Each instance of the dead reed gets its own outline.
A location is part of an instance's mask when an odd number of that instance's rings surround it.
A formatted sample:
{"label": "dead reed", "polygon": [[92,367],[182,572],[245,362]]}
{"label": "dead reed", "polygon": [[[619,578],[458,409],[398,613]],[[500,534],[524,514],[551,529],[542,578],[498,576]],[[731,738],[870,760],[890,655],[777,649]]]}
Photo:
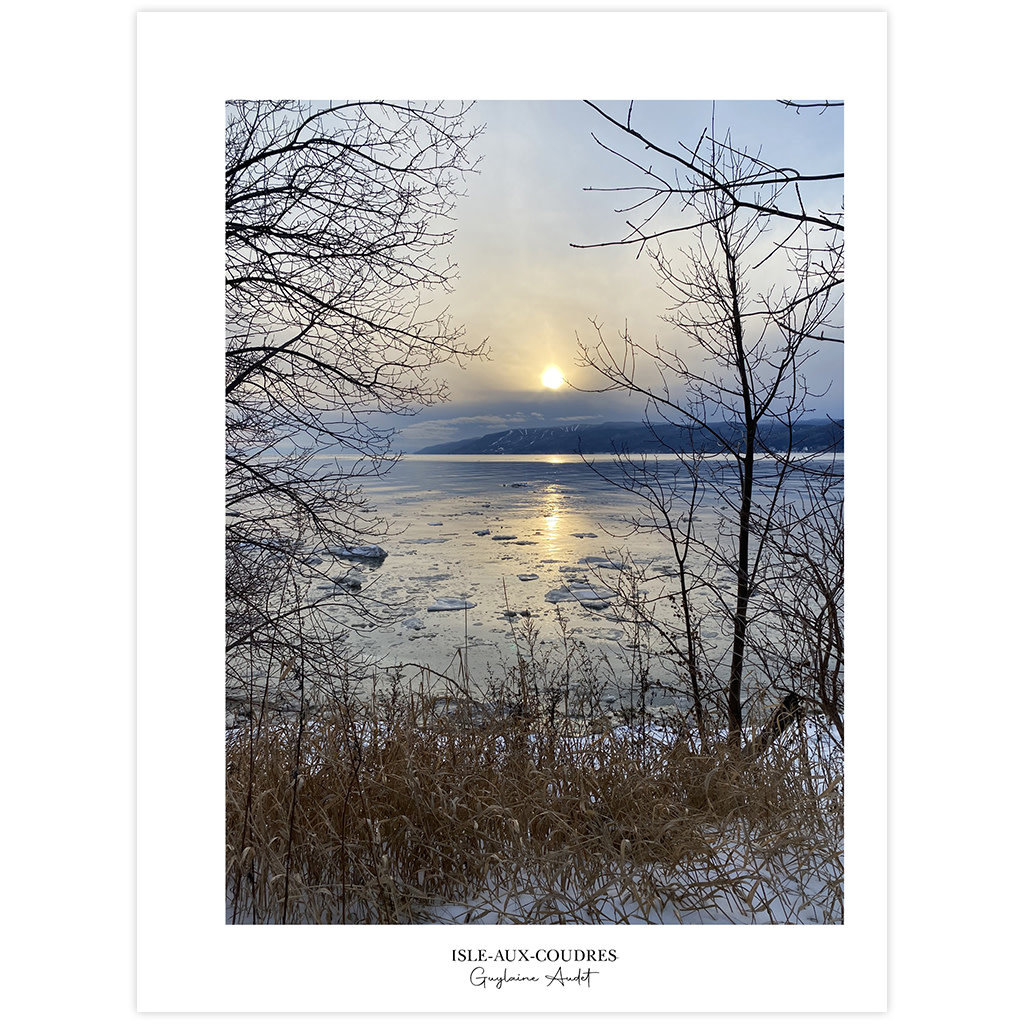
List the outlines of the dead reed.
{"label": "dead reed", "polygon": [[521,700],[490,700],[391,693],[327,700],[309,714],[252,712],[244,726],[230,731],[227,744],[227,917],[233,923],[841,923],[843,914],[842,755],[824,730],[802,720],[758,759],[741,759],[722,742],[699,747],[685,721],[616,723],[607,717],[568,715],[568,697],[555,715],[556,700],[529,700],[521,657],[511,671],[510,688]]}

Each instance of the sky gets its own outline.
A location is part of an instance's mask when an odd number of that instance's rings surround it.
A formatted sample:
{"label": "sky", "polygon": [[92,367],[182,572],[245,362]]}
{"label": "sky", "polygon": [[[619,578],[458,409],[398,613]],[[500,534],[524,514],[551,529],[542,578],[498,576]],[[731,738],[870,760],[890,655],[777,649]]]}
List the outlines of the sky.
{"label": "sky", "polygon": [[[648,257],[633,247],[571,248],[622,238],[627,214],[614,212],[625,203],[624,195],[597,190],[639,184],[642,172],[602,149],[594,137],[640,161],[648,160],[639,147],[582,101],[493,101],[476,103],[469,117],[487,126],[475,145],[480,162],[456,208],[456,232],[451,254],[458,265],[458,278],[447,301],[454,319],[464,325],[468,342],[488,338],[491,359],[444,371],[452,401],[389,423],[401,429],[397,448],[411,452],[425,446],[516,427],[642,419],[643,406],[629,396],[544,387],[540,375],[555,365],[571,385],[592,387],[597,377],[576,363],[578,343],[596,341],[595,323],[601,325],[605,339],[614,342],[627,324],[634,339],[685,349],[687,340],[663,319],[669,304]],[[773,101],[715,102],[716,136],[730,128],[734,144],[805,173],[830,173],[843,169],[842,110],[794,112]],[[711,120],[713,104],[709,101],[637,101],[632,112],[632,125],[668,150],[681,141],[693,146]],[[815,403],[815,415],[842,416],[842,345],[822,345],[809,374],[814,391],[833,381],[829,395]],[[603,109],[624,120],[627,101],[596,101]],[[842,200],[841,189],[835,190],[833,208]]]}

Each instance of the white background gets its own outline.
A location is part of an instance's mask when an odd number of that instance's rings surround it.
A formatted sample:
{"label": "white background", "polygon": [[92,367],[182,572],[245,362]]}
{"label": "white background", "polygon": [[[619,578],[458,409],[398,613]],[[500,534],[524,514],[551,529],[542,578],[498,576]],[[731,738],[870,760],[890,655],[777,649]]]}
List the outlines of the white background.
{"label": "white background", "polygon": [[[11,637],[9,700],[7,878],[15,895],[6,920],[17,947],[6,963],[19,1019],[76,1019],[91,1009],[109,1021],[134,1015],[132,572],[132,16],[127,5],[84,11],[55,4],[38,21],[21,15],[6,34],[18,56],[5,68],[8,326],[8,461],[10,544],[28,581],[6,587],[5,618]],[[1013,478],[979,457],[980,438],[929,453],[928,430],[937,416],[989,415],[1012,406],[1015,360],[1007,347],[1017,322],[995,298],[1016,295],[997,235],[1011,232],[998,181],[972,188],[981,160],[998,158],[1008,127],[993,96],[1010,94],[1006,27],[934,3],[920,19],[899,5],[890,18],[893,253],[891,320],[891,727],[891,1013],[902,1020],[999,1019],[1010,954],[991,929],[1007,916],[1013,886],[999,867],[1020,856],[1000,846],[1011,804],[998,788],[1014,708],[1003,700],[1012,674],[1001,642],[1012,635],[989,586],[1010,567],[1005,540],[1016,526],[991,505]],[[339,936],[322,966],[294,954],[286,929],[223,929],[218,900],[207,910],[197,875],[210,836],[197,778],[206,778],[203,745],[178,742],[168,752],[142,732],[139,826],[147,865],[156,820],[167,864],[161,920],[142,918],[143,966],[151,972],[155,953],[176,973],[182,1004],[207,976],[227,990],[223,1002],[194,1002],[205,1009],[302,1008],[269,996],[344,988],[354,935],[403,935],[420,929],[315,929]],[[178,499],[174,517],[160,523],[144,505],[140,517],[140,716],[146,723],[146,689],[167,669],[153,657],[158,644],[188,699],[220,678],[204,679],[205,609],[213,599],[219,616],[219,580],[169,578],[173,615],[157,604],[155,544],[202,546],[203,479],[179,455],[212,424],[203,390],[201,320],[189,309],[187,279],[221,260],[199,234],[186,263],[171,264],[161,283],[168,331],[141,339],[140,458],[144,464],[161,459],[159,485]],[[722,941],[746,988],[757,955],[738,946],[782,929],[665,929],[632,929],[675,969],[676,998],[644,1009],[689,1009],[679,998],[686,980],[719,993],[718,1007],[737,1007],[735,985],[718,986],[679,944],[688,932],[703,946]],[[226,47],[196,61],[201,39],[178,45],[168,89],[184,103],[211,70],[242,53]],[[164,123],[165,160],[187,181],[203,151],[201,116],[190,124]],[[957,532],[959,480],[994,517],[992,537],[972,537],[969,561]],[[156,226],[172,250],[204,203],[165,185],[166,214]],[[852,979],[843,952],[828,967],[842,1000],[862,990],[874,1006],[876,969]],[[177,796],[149,784],[147,767],[180,779]],[[814,987],[809,950],[795,950],[797,979]],[[243,966],[210,960],[227,933]],[[197,705],[188,722],[166,721],[164,735],[197,728],[205,709]],[[146,387],[154,365],[165,375],[167,407]],[[870,387],[882,418],[885,368],[878,363]],[[439,940],[412,938],[441,952],[468,932],[457,928]],[[408,89],[409,94],[447,94],[440,61],[431,76],[438,89]],[[151,1006],[162,980],[148,975],[146,999]],[[354,51],[342,45],[331,52],[348,68]],[[847,377],[852,421],[860,385]],[[687,95],[681,72],[665,95]],[[211,127],[222,145],[220,96]],[[823,929],[788,929],[800,943]],[[637,95],[635,86],[602,92]]]}

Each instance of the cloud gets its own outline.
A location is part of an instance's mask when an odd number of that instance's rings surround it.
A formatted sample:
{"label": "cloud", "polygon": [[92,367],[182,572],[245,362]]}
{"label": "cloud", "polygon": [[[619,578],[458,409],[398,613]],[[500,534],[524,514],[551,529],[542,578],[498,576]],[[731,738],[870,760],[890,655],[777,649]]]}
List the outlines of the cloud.
{"label": "cloud", "polygon": [[[540,374],[550,364],[558,365],[568,380],[580,387],[602,387],[599,376],[577,362],[578,344],[596,345],[595,321],[604,325],[603,338],[616,353],[627,323],[632,337],[649,346],[656,341],[691,358],[698,357],[689,338],[662,319],[672,306],[651,263],[634,246],[598,245],[592,248],[574,248],[621,239],[628,229],[617,198],[603,190],[646,184],[641,142],[627,139],[581,101],[480,102],[474,113],[489,126],[480,143],[483,160],[459,204],[451,255],[461,270],[449,300],[453,318],[465,327],[467,339],[490,339],[491,359],[450,371],[446,381],[459,408],[486,395],[494,406],[521,393],[531,393],[530,423],[583,418],[570,409],[552,411],[564,395],[555,392],[545,405]],[[734,144],[756,151],[763,145],[767,157],[781,165],[826,172],[843,167],[843,109],[835,109],[825,117],[797,116],[774,101],[720,102],[715,107],[719,131],[732,128]],[[713,106],[705,102],[609,102],[605,109],[624,118],[631,109],[632,124],[654,139],[695,143],[707,126]],[[828,380],[837,381],[830,407],[840,410],[843,366],[840,346],[825,346],[821,356],[807,366],[812,391],[820,391]],[[771,261],[748,282],[753,294],[779,284]],[[841,199],[841,187],[833,182],[822,182],[814,200],[829,209]],[[637,372],[656,386],[661,379],[649,363],[641,359]],[[595,142],[591,133],[638,164],[632,166]],[[688,240],[667,236],[664,242],[668,253]],[[666,226],[678,225],[677,211],[665,208]],[[609,408],[607,419],[636,419]],[[612,406],[620,403],[616,397],[604,394],[601,401]]]}
{"label": "cloud", "polygon": [[[463,416],[432,421],[436,423],[442,423],[450,425],[477,424],[502,426],[508,423],[525,423],[525,416],[519,412],[504,416],[492,415]],[[531,415],[543,415],[536,413],[531,413]]]}

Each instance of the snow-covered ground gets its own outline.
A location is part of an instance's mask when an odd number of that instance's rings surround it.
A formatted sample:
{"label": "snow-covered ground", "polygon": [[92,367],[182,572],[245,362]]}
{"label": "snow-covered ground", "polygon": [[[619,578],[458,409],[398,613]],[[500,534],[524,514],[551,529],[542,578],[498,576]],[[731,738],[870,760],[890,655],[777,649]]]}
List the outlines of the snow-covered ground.
{"label": "snow-covered ground", "polygon": [[641,878],[636,878],[628,889],[617,883],[609,885],[596,900],[570,888],[553,894],[543,878],[525,879],[511,889],[474,900],[430,908],[420,923],[447,924],[504,924],[513,923],[741,925],[800,924],[841,924],[843,916],[842,853],[838,865],[829,860],[783,853],[767,858],[740,845],[727,845],[715,849],[716,871],[703,879],[662,874],[656,879],[655,891],[676,891],[676,898],[665,899],[653,893],[646,901],[640,893],[645,887]]}

